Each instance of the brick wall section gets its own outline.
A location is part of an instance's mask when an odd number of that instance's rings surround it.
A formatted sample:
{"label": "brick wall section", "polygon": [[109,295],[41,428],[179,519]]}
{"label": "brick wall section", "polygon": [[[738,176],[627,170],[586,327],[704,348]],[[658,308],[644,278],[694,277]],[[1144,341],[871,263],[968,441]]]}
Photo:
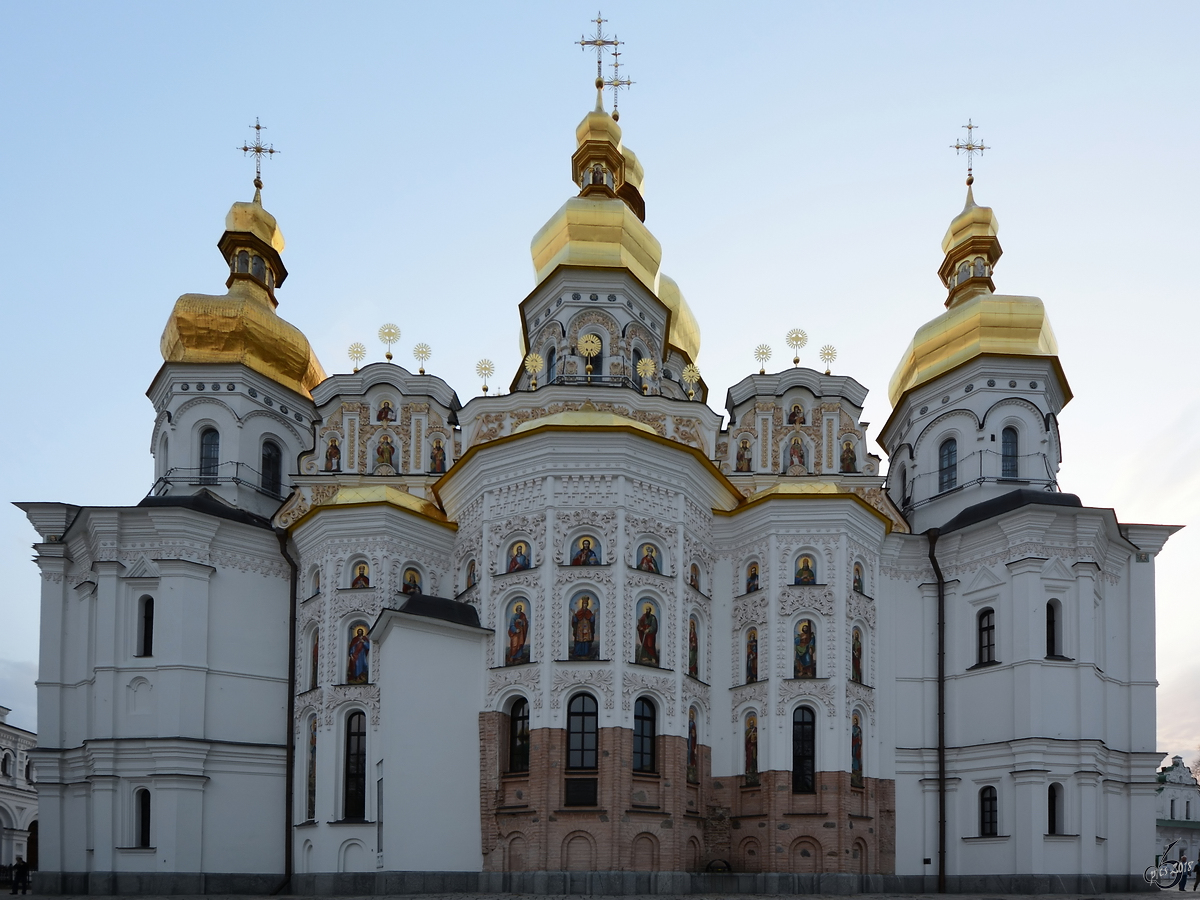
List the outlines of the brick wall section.
{"label": "brick wall section", "polygon": [[[894,872],[894,783],[867,778],[864,789],[851,789],[849,773],[818,773],[818,792],[811,795],[792,795],[790,772],[763,772],[758,787],[745,787],[741,776],[712,779],[709,747],[700,747],[701,784],[686,783],[686,741],[678,736],[658,736],[655,775],[632,772],[633,731],[622,728],[601,728],[598,737],[598,771],[574,773],[566,771],[566,733],[560,729],[533,729],[528,774],[506,774],[507,722],[502,712],[480,714],[482,841],[485,871],[699,871],[715,860],[725,860],[737,871]],[[597,807],[565,807],[565,779],[573,775],[598,778]]]}

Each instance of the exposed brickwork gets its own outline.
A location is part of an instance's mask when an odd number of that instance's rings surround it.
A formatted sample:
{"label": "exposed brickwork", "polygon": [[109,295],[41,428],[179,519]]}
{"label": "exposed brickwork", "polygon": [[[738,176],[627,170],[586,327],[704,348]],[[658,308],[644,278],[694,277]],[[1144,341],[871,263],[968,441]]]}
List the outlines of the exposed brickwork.
{"label": "exposed brickwork", "polygon": [[[569,772],[566,768],[566,733],[560,729],[535,729],[531,734],[529,773],[506,774],[507,721],[501,712],[480,715],[482,840],[486,871],[699,871],[718,859],[728,862],[735,871],[889,873],[895,870],[894,782],[866,779],[865,789],[851,789],[849,773],[819,773],[817,794],[792,795],[790,772],[762,772],[758,787],[746,787],[741,776],[712,779],[709,747],[700,747],[701,784],[686,783],[686,742],[682,737],[658,736],[655,775],[632,772],[633,733],[627,728],[600,728],[598,738],[599,769],[594,772]],[[598,787],[596,807],[567,807],[564,803],[567,777],[596,777]]]}

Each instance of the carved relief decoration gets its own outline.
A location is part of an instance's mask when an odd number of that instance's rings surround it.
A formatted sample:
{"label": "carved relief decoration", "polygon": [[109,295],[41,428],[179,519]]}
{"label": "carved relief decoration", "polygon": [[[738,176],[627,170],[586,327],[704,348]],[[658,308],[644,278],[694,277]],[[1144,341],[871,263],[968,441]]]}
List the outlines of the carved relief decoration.
{"label": "carved relief decoration", "polygon": [[565,537],[584,527],[589,527],[599,534],[603,543],[603,561],[611,563],[613,550],[616,544],[616,512],[612,509],[603,511],[587,509],[566,512],[556,512],[555,562],[562,566],[569,563],[569,548],[564,543]]}
{"label": "carved relief decoration", "polygon": [[567,668],[557,668],[554,672],[551,697],[551,709],[560,709],[565,695],[576,687],[598,690],[602,694],[606,710],[614,710],[613,674],[611,669],[576,666]]}
{"label": "carved relief decoration", "polygon": [[798,699],[808,697],[820,700],[830,718],[836,717],[838,711],[837,694],[834,684],[825,680],[803,679],[786,679],[781,683],[776,710],[781,728],[790,723],[784,718],[788,708]]}
{"label": "carved relief decoration", "polygon": [[488,693],[489,701],[494,702],[500,693],[513,686],[523,687],[534,709],[542,709],[541,666],[533,665],[516,666],[492,671],[489,676]]}
{"label": "carved relief decoration", "polygon": [[733,696],[731,721],[736,724],[741,720],[747,706],[755,706],[760,716],[766,712],[767,696],[767,683],[763,681],[753,683],[736,686],[732,689]]}
{"label": "carved relief decoration", "polygon": [[639,666],[624,671],[622,690],[622,710],[628,713],[632,708],[633,701],[637,695],[644,690],[653,690],[665,699],[666,707],[664,711],[668,719],[674,720],[676,713],[676,701],[673,676],[653,674],[653,670],[642,670]]}

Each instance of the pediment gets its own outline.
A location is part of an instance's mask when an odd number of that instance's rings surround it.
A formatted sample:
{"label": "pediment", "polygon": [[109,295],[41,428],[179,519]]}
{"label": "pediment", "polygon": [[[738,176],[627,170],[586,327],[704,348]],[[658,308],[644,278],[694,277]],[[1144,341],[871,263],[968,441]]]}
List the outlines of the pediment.
{"label": "pediment", "polygon": [[1074,582],[1075,578],[1074,574],[1068,569],[1059,557],[1053,557],[1046,562],[1041,573],[1044,580],[1048,580],[1063,581],[1069,583]]}
{"label": "pediment", "polygon": [[963,594],[970,594],[981,591],[995,588],[996,586],[1004,584],[1004,580],[995,575],[988,567],[983,566],[976,574]]}

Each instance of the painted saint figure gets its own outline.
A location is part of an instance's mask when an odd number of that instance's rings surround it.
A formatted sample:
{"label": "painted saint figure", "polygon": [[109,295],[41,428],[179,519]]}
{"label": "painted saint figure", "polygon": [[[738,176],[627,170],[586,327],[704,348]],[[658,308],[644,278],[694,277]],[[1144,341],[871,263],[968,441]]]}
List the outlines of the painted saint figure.
{"label": "painted saint figure", "polygon": [[600,565],[600,558],[594,549],[592,539],[585,537],[578,540],[578,548],[571,558],[571,565],[576,566],[593,566]]}
{"label": "painted saint figure", "polygon": [[642,615],[639,619],[637,625],[638,642],[635,654],[635,663],[650,666],[659,666],[659,653],[657,645],[658,619],[654,612],[653,604],[646,602],[644,606]]}
{"label": "painted saint figure", "polygon": [[394,468],[393,462],[394,458],[395,448],[389,435],[385,434],[380,437],[376,450],[376,460],[377,466],[386,466]]}
{"label": "painted saint figure", "polygon": [[509,618],[507,627],[508,641],[505,665],[515,665],[529,662],[529,649],[527,641],[529,626],[529,620],[525,610],[524,602],[518,601],[514,603],[512,613]]}
{"label": "painted saint figure", "polygon": [[746,581],[746,594],[757,591],[759,588],[758,565],[753,563],[748,566]]}
{"label": "painted saint figure", "polygon": [[657,551],[653,544],[645,544],[643,547],[642,557],[639,561],[637,568],[641,570],[661,574],[657,557]]}
{"label": "painted saint figure", "polygon": [[368,630],[366,625],[362,623],[357,623],[351,627],[351,636],[348,649],[347,684],[366,684],[369,680],[369,649]]}
{"label": "painted saint figure", "polygon": [[851,680],[859,683],[863,683],[862,656],[862,631],[856,626],[852,632]]}
{"label": "painted saint figure", "polygon": [[852,787],[863,787],[863,737],[859,715],[855,713],[852,717],[851,750],[852,754],[852,762],[851,783]]}
{"label": "painted saint figure", "polygon": [[843,473],[857,473],[856,456],[852,442],[847,440],[843,444],[840,459],[840,471]]}
{"label": "painted saint figure", "polygon": [[327,446],[325,457],[325,472],[332,472],[340,471],[340,463],[341,453],[337,437],[330,437]]}
{"label": "painted saint figure", "polygon": [[319,631],[314,630],[312,637],[309,682],[309,690],[319,686]]}
{"label": "painted saint figure", "polygon": [[421,579],[418,571],[414,568],[409,568],[405,569],[401,591],[405,594],[418,594],[422,593]]}
{"label": "painted saint figure", "polygon": [[757,719],[755,714],[752,712],[747,714],[745,719],[744,742],[745,776],[745,783],[750,786],[759,784],[758,755],[757,751],[758,741]]}
{"label": "painted saint figure", "polygon": [[758,648],[757,631],[754,627],[748,630],[746,638],[746,652],[745,681],[747,684],[757,682],[758,678]]}
{"label": "painted saint figure", "polygon": [[690,567],[689,572],[689,583],[692,588],[698,591],[701,590],[700,583],[700,571],[697,564],[693,563]]}
{"label": "painted saint figure", "polygon": [[698,743],[697,715],[695,707],[690,707],[687,736],[687,746],[686,779],[688,783],[699,784]]}
{"label": "painted saint figure", "polygon": [[468,563],[466,573],[466,590],[474,587],[477,582],[477,569],[475,560],[471,559]]}
{"label": "painted saint figure", "polygon": [[317,718],[314,714],[309,720],[308,731],[308,766],[306,778],[306,821],[314,821],[316,804],[316,761],[317,739]]}
{"label": "painted saint figure", "polygon": [[791,409],[787,421],[788,424],[805,424],[805,416],[802,407],[798,404],[794,404]]}
{"label": "painted saint figure", "polygon": [[522,542],[517,542],[513,546],[508,565],[506,570],[509,572],[524,570],[530,568],[530,561],[527,551],[526,545]]}
{"label": "painted saint figure", "polygon": [[788,468],[797,467],[801,469],[806,469],[805,465],[804,448],[800,438],[797,437],[792,439],[789,450],[789,457]]}
{"label": "painted saint figure", "polygon": [[571,613],[571,649],[569,659],[598,659],[598,643],[596,639],[596,614],[591,608],[591,597],[586,594],[580,596],[577,608]]}
{"label": "painted saint figure", "polygon": [[446,454],[443,443],[440,439],[435,439],[431,451],[430,472],[436,474],[446,473]]}
{"label": "painted saint figure", "polygon": [[817,651],[815,629],[813,622],[808,619],[803,619],[798,623],[794,640],[795,657],[794,664],[794,678],[813,678],[817,677],[816,655]]}
{"label": "painted saint figure", "polygon": [[863,580],[863,571],[861,565],[856,562],[853,567],[853,591],[860,593],[864,593]]}
{"label": "painted saint figure", "polygon": [[807,556],[801,556],[798,560],[795,568],[794,585],[811,585],[816,584],[816,574],[813,568],[811,558]]}
{"label": "painted saint figure", "polygon": [[688,675],[698,678],[698,631],[696,619],[692,616],[689,620],[688,653]]}
{"label": "painted saint figure", "polygon": [[376,422],[394,422],[396,419],[395,412],[389,400],[383,400],[380,405],[376,418]]}
{"label": "painted saint figure", "polygon": [[736,454],[736,461],[735,472],[751,472],[751,451],[750,444],[748,439],[742,439],[739,444]]}
{"label": "painted saint figure", "polygon": [[363,563],[359,563],[356,568],[354,577],[351,584],[351,588],[369,588],[370,584],[369,573],[367,564]]}

